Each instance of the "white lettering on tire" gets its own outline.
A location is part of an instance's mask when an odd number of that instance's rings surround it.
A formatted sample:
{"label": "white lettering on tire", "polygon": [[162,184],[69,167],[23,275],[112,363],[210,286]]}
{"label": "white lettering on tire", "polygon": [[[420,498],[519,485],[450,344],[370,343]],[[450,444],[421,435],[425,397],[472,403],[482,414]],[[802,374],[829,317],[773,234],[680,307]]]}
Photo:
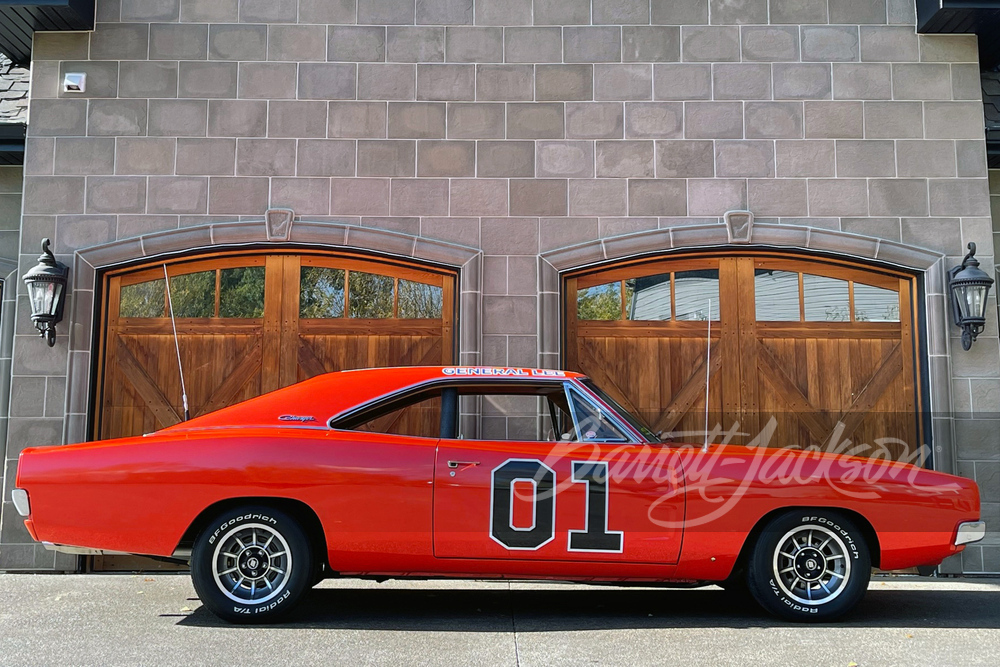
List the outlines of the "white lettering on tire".
{"label": "white lettering on tire", "polygon": [[224,523],[218,528],[217,528],[209,538],[209,544],[214,544],[220,533],[235,524],[247,520],[256,520],[270,523],[273,525],[277,525],[277,520],[265,514],[248,514],[230,520]]}

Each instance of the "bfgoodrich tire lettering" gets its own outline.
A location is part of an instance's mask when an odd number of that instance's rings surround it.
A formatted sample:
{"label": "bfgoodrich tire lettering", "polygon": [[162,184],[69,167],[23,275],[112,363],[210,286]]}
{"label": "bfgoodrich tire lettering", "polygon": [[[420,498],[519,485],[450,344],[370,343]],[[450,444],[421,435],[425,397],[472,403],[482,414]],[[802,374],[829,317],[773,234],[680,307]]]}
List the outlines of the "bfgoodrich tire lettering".
{"label": "bfgoodrich tire lettering", "polygon": [[831,510],[794,510],[776,517],[764,528],[753,548],[747,568],[747,584],[754,598],[767,610],[776,616],[795,621],[828,621],[847,613],[862,599],[869,583],[871,567],[870,551],[862,534],[851,520],[841,513]]}
{"label": "bfgoodrich tire lettering", "polygon": [[221,513],[215,517],[197,539],[192,552],[191,573],[193,584],[203,604],[221,619],[236,623],[260,623],[273,622],[289,612],[311,586],[315,572],[314,559],[307,536],[294,518],[278,510],[262,506],[247,506]]}

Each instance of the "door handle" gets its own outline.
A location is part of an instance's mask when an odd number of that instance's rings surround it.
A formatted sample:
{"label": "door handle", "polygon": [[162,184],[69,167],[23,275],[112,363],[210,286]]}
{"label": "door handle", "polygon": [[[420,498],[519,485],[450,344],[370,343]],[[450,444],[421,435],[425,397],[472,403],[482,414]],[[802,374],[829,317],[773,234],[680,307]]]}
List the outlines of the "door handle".
{"label": "door handle", "polygon": [[447,464],[449,468],[453,469],[461,467],[466,467],[477,466],[481,463],[477,461],[457,461],[449,460]]}

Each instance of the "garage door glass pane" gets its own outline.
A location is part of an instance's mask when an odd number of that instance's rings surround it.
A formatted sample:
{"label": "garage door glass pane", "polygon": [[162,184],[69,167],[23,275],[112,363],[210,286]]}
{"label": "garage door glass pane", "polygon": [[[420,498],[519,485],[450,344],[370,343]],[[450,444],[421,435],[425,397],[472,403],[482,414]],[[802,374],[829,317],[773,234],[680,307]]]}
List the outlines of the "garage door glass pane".
{"label": "garage door glass pane", "polygon": [[855,320],[860,322],[864,321],[875,322],[900,322],[899,294],[894,291],[863,284],[854,283],[854,298]]}
{"label": "garage door glass pane", "polygon": [[798,273],[765,269],[755,269],[754,278],[756,320],[761,321],[800,321],[800,311]]}
{"label": "garage door glass pane", "polygon": [[138,318],[148,318],[163,317],[165,312],[165,283],[163,279],[122,286],[120,294],[120,307],[119,312],[121,317]]}
{"label": "garage door glass pane", "polygon": [[300,271],[300,318],[338,318],[344,316],[345,278],[345,270],[320,267],[303,266]]}
{"label": "garage door glass pane", "polygon": [[209,318],[215,315],[215,270],[174,276],[170,278],[170,295],[174,316],[180,318]]}
{"label": "garage door glass pane", "polygon": [[[710,316],[713,321],[720,320],[719,293],[719,271],[715,269],[676,272],[674,277],[676,318],[680,321],[707,321]],[[711,300],[711,312],[707,311]]]}
{"label": "garage door glass pane", "polygon": [[241,268],[222,269],[220,277],[220,317],[243,318],[259,318],[263,316],[264,304],[265,267],[239,267]]}
{"label": "garage door glass pane", "polygon": [[621,287],[620,280],[600,285],[579,289],[577,295],[577,315],[579,320],[590,320],[609,321],[621,319]]}
{"label": "garage door glass pane", "polygon": [[388,276],[352,271],[349,276],[349,312],[351,318],[374,319],[392,318],[393,314],[393,306],[394,296],[393,291],[394,279]]}
{"label": "garage door glass pane", "polygon": [[629,320],[671,320],[671,296],[670,273],[656,275],[640,277],[626,281],[626,315]]}
{"label": "garage door glass pane", "polygon": [[849,300],[849,287],[847,281],[829,277],[807,274],[803,274],[803,289],[805,320],[810,321],[843,322],[850,321]]}
{"label": "garage door glass pane", "polygon": [[407,280],[399,279],[398,317],[406,319],[438,319],[442,316],[443,291],[441,287]]}

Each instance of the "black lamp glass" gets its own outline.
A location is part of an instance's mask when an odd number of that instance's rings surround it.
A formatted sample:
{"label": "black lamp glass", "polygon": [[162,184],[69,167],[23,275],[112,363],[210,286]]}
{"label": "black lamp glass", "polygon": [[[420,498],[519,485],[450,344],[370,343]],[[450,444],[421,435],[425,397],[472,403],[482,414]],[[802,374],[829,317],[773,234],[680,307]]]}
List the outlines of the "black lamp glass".
{"label": "black lamp glass", "polygon": [[985,327],[988,293],[995,280],[979,268],[980,262],[975,258],[976,244],[971,241],[968,245],[969,252],[965,257],[961,265],[953,268],[949,272],[949,287],[951,295],[953,322],[962,329],[962,345],[964,350],[969,350],[976,339]]}
{"label": "black lamp glass", "polygon": [[47,238],[42,241],[42,253],[39,257],[38,264],[27,272],[22,278],[26,285],[31,308],[31,318],[36,328],[50,347],[54,346],[56,334],[55,325],[62,320],[69,268],[57,261],[49,248],[51,241]]}

